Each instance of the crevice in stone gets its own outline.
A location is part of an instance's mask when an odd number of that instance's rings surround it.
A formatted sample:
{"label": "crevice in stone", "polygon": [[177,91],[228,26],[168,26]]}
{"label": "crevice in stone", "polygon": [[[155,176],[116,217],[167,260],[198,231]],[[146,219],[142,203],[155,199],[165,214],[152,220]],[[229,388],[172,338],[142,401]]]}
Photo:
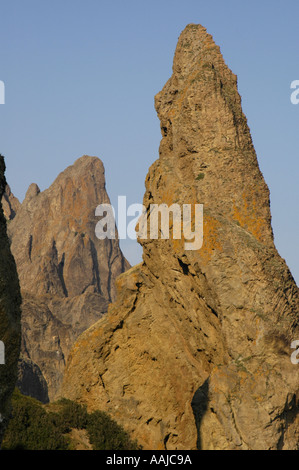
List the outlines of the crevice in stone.
{"label": "crevice in stone", "polygon": [[110,248],[108,256],[108,273],[107,286],[107,290],[109,298],[109,302],[112,302],[111,291],[111,280],[112,274],[111,270],[112,262],[111,260],[113,248],[112,246],[112,242],[113,241],[109,240],[109,248]]}
{"label": "crevice in stone", "polygon": [[93,265],[93,272],[95,276],[95,279],[97,291],[103,295],[103,293],[101,289],[101,285],[99,271],[99,267],[98,263],[97,254],[94,244],[92,240],[90,240],[90,246],[92,259]]}
{"label": "crevice in stone", "polygon": [[65,297],[68,297],[68,292],[65,283],[63,274],[65,259],[65,253],[63,253],[62,258],[59,264],[58,265],[58,274],[62,287]]}
{"label": "crevice in stone", "polygon": [[189,273],[189,269],[188,265],[178,258],[178,262],[179,262],[181,268],[182,268],[184,275],[188,275]]}
{"label": "crevice in stone", "polygon": [[192,400],[191,405],[193,411],[197,432],[197,449],[202,451],[202,445],[200,431],[201,423],[204,416],[207,411],[208,407],[209,383],[209,377],[196,391],[194,395]]}
{"label": "crevice in stone", "polygon": [[166,451],[167,449],[167,443],[171,435],[171,433],[168,433],[164,438],[164,447]]}
{"label": "crevice in stone", "polygon": [[30,235],[28,243],[28,256],[30,261],[32,261],[31,259],[32,251],[33,239],[32,235]]}

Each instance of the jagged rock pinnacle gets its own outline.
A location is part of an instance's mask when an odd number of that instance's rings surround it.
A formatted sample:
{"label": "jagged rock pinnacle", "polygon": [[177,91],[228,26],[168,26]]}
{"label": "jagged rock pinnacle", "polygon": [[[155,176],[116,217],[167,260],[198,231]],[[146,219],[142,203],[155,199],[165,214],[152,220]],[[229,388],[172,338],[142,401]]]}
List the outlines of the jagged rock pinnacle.
{"label": "jagged rock pinnacle", "polygon": [[64,378],[63,392],[66,397],[84,402],[92,409],[104,409],[120,421],[146,449],[298,449],[298,427],[299,371],[290,361],[290,342],[299,336],[298,325],[299,300],[297,287],[284,261],[277,252],[273,240],[269,202],[269,192],[259,168],[246,119],[242,111],[236,77],[225,64],[218,47],[202,26],[188,25],[179,38],[174,60],[173,74],[155,100],[162,134],[158,160],[152,165],[147,176],[144,206],[149,210],[151,204],[204,204],[203,244],[200,250],[186,251],[183,239],[140,239],[143,249],[143,262],[118,278],[118,299],[109,308],[107,315],[81,335],[71,351]]}
{"label": "jagged rock pinnacle", "polygon": [[[99,158],[84,155],[60,174],[49,188],[41,192],[36,184],[31,184],[21,205],[9,226],[12,252],[16,261],[23,299],[22,316],[22,355],[24,363],[20,365],[19,386],[26,395],[32,393],[26,387],[26,374],[32,375],[40,370],[43,376],[35,388],[42,391],[42,397],[47,396],[44,385],[46,380],[50,400],[58,393],[64,367],[69,350],[76,337],[106,312],[108,303],[116,298],[115,278],[130,266],[118,246],[118,240],[98,240],[94,232],[98,220],[95,216],[95,208],[102,203],[110,203],[105,187],[104,166]],[[35,364],[33,369],[28,372],[31,363]]]}

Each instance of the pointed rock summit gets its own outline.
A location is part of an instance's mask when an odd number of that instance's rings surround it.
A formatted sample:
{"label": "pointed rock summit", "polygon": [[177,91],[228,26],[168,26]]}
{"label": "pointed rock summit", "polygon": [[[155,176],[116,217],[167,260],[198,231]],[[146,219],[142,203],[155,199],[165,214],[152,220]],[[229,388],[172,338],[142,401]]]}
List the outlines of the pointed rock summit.
{"label": "pointed rock summit", "polygon": [[64,378],[63,395],[87,403],[90,409],[100,409],[110,412],[147,449],[298,449],[298,431],[299,367],[291,363],[291,341],[299,339],[298,320],[298,289],[284,261],[276,251],[273,240],[269,202],[269,192],[259,168],[246,119],[242,111],[236,77],[226,65],[218,47],[203,26],[191,24],[180,35],[174,58],[173,74],[155,100],[156,109],[161,122],[162,137],[158,159],[151,167],[147,176],[144,204],[149,213],[150,204],[204,204],[203,245],[198,251],[185,250],[184,239],[139,240],[143,247],[143,262],[119,277],[117,301],[109,307],[108,314],[80,336],[70,354]]}
{"label": "pointed rock summit", "polygon": [[[22,318],[22,355],[25,362],[20,365],[19,386],[24,393],[30,394],[25,385],[29,383],[24,374],[32,374],[39,369],[43,376],[41,381],[36,380],[40,385],[42,396],[46,396],[44,382],[48,383],[48,391],[50,399],[54,397],[59,388],[68,351],[76,337],[97,320],[107,311],[107,304],[116,298],[115,278],[130,267],[119,247],[118,240],[97,240],[94,230],[99,219],[95,217],[95,208],[102,203],[110,203],[105,187],[104,167],[100,159],[95,157],[83,156],[59,175],[51,186],[42,193],[36,184],[31,184],[16,215],[9,225],[12,252],[16,261],[23,299]],[[28,372],[33,362],[35,371]]]}

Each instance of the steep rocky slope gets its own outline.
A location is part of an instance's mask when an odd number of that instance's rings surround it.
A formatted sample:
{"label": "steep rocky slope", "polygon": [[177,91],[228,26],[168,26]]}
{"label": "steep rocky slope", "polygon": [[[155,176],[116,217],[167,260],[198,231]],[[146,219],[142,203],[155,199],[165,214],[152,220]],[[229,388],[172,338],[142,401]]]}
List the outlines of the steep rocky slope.
{"label": "steep rocky slope", "polygon": [[175,53],[172,76],[154,101],[161,124],[162,139],[158,159],[151,167],[147,176],[144,203],[148,211],[151,203],[204,204],[203,247],[197,251],[185,250],[184,240],[139,240],[143,247],[143,262],[118,278],[118,298],[109,308],[108,314],[80,336],[70,354],[64,378],[63,395],[87,403],[89,407],[107,410],[129,430],[145,448],[195,449],[298,449],[298,431],[299,367],[290,363],[291,341],[298,338],[298,289],[286,264],[277,252],[273,241],[268,189],[259,168],[246,118],[242,111],[236,76],[229,70],[212,38],[202,26],[191,24],[181,33]]}
{"label": "steep rocky slope", "polygon": [[[95,235],[96,224],[99,219],[95,217],[95,208],[102,203],[110,203],[105,187],[104,167],[101,161],[95,157],[83,156],[59,175],[52,185],[42,193],[36,184],[30,185],[23,202],[10,222],[8,231],[11,241],[11,249],[17,265],[23,301],[22,314],[22,359],[19,366],[19,375],[18,386],[23,393],[33,396],[43,401],[54,398],[60,386],[66,359],[71,346],[78,335],[95,322],[107,311],[108,303],[115,299],[115,278],[129,267],[118,245],[118,240],[98,240]],[[8,201],[13,197],[9,194]]]}
{"label": "steep rocky slope", "polygon": [[[4,358],[1,356],[0,371],[0,445],[2,440],[4,430],[11,413],[10,404],[10,399],[17,380],[17,364],[20,352],[21,334],[21,314],[20,310],[21,300],[20,291],[16,268],[14,260],[10,251],[9,242],[6,231],[6,221],[0,204],[0,340],[4,346]],[[5,169],[4,158],[0,154],[0,199],[4,193],[6,185],[4,173]]]}

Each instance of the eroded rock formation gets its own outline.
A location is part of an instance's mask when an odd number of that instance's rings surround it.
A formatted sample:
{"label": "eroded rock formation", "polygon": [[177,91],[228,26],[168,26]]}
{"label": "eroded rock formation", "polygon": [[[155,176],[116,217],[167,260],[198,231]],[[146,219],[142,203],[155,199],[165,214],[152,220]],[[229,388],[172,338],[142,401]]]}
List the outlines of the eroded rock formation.
{"label": "eroded rock formation", "polygon": [[[0,380],[0,445],[2,440],[4,431],[11,413],[10,404],[10,399],[17,380],[17,365],[20,353],[21,337],[21,313],[20,309],[21,301],[20,291],[16,268],[14,260],[10,250],[9,242],[6,231],[6,221],[0,204],[0,335],[1,347]],[[5,169],[4,158],[0,155],[0,199],[4,193],[6,184],[4,173]]]}
{"label": "eroded rock formation", "polygon": [[4,194],[3,192],[2,199],[1,198],[3,212],[6,219],[8,221],[12,220],[15,217],[16,213],[20,206],[20,202],[19,201],[14,195],[11,191],[10,186],[6,183]]}
{"label": "eroded rock formation", "polygon": [[[22,314],[22,360],[20,364],[18,386],[24,394],[33,395],[44,402],[47,395],[44,385],[46,380],[50,400],[54,397],[59,389],[67,356],[72,344],[79,334],[99,319],[107,310],[108,303],[115,299],[115,278],[129,267],[119,247],[118,240],[98,240],[95,235],[95,227],[99,219],[95,217],[95,208],[102,203],[110,203],[105,187],[104,167],[101,161],[95,157],[83,156],[59,175],[52,185],[42,193],[36,184],[30,185],[23,202],[16,212],[15,216],[9,223],[9,234],[11,241],[11,249],[16,261],[20,282],[23,301]],[[35,383],[30,385],[29,377],[35,377]]]}
{"label": "eroded rock formation", "polygon": [[132,433],[146,449],[298,449],[298,431],[299,367],[290,362],[291,340],[299,339],[298,320],[298,289],[288,268],[274,246],[269,201],[269,192],[259,168],[246,118],[243,113],[237,87],[237,78],[226,65],[218,47],[203,26],[190,24],[181,34],[175,53],[172,76],[154,101],[161,124],[162,139],[158,159],[151,167],[147,176],[144,203],[148,210],[152,203],[204,204],[204,235],[202,249],[195,251],[185,251],[184,240],[139,240],[143,247],[143,262],[118,278],[118,296],[116,302],[109,306],[108,314],[82,334],[71,351],[64,378],[63,392],[65,396],[88,404],[90,408],[107,410]]}

